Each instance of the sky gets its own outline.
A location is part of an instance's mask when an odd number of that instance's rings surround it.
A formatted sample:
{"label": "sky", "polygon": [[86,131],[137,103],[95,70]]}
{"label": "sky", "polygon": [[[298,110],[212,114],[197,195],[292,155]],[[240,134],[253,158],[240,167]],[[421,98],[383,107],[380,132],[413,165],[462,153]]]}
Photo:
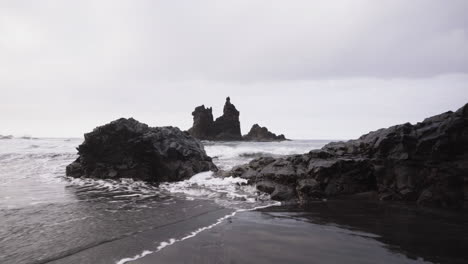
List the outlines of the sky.
{"label": "sky", "polygon": [[176,126],[185,130],[192,125],[191,111],[198,105],[213,106],[214,116],[221,115],[225,97],[229,96],[240,112],[241,129],[245,135],[255,122],[291,139],[349,139],[379,128],[407,122],[415,123],[435,114],[458,109],[468,102],[468,1],[460,0],[345,0],[339,1],[281,0],[197,0],[160,1],[156,0],[132,0],[28,1],[0,1],[0,134],[27,135],[41,137],[80,137],[94,128],[121,117],[132,117],[151,126]]}

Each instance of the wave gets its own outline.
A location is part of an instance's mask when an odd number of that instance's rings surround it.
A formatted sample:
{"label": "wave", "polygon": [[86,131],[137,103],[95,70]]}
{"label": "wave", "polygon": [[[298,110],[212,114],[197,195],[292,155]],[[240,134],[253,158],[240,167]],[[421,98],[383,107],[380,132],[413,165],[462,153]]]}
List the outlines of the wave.
{"label": "wave", "polygon": [[239,157],[254,158],[267,156],[271,156],[273,155],[272,153],[262,152],[245,152],[247,153],[243,153],[239,154]]}
{"label": "wave", "polygon": [[306,153],[313,149],[319,149],[329,141],[286,141],[284,142],[204,142],[206,151],[209,156],[214,157],[215,164],[221,169],[228,170],[235,166],[246,163],[255,158],[267,156],[271,156],[276,157],[286,155],[301,154]]}
{"label": "wave", "polygon": [[[77,154],[75,153],[59,153],[52,152],[48,153],[8,153],[0,154],[0,162],[12,162],[16,160],[21,160],[25,162],[25,164],[32,160],[42,159],[59,160],[69,160],[71,161],[77,158]],[[40,147],[31,147],[33,149],[38,148]]]}
{"label": "wave", "polygon": [[248,207],[264,205],[266,203],[272,203],[268,195],[259,193],[253,185],[247,185],[247,180],[241,178],[231,177],[216,177],[212,171],[197,174],[187,180],[178,182],[161,184],[160,188],[174,194],[182,194],[187,199],[206,199],[215,201],[218,204],[227,208],[238,209]]}

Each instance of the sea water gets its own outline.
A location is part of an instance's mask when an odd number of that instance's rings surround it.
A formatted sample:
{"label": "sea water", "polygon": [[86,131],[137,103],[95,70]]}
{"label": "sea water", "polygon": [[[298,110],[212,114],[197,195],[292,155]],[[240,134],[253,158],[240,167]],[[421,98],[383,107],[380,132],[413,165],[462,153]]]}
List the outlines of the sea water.
{"label": "sea water", "polygon": [[[217,178],[210,172],[200,173],[185,181],[174,183],[165,183],[157,186],[129,179],[111,180],[76,179],[65,177],[65,167],[77,158],[77,147],[83,140],[78,138],[15,138],[0,140],[0,263],[45,263],[57,261],[91,248],[147,230],[148,226],[155,227],[187,219],[204,212],[221,208],[227,208],[226,215],[215,218],[192,230],[187,230],[188,236],[194,235],[199,231],[220,221],[235,212],[241,210],[250,210],[275,204],[268,196],[258,193],[253,186],[242,185],[246,181],[239,178]],[[204,142],[206,152],[220,169],[228,170],[234,166],[245,163],[256,157],[301,154],[320,147],[329,142],[317,140],[302,140],[267,143],[245,142]],[[170,244],[186,236],[159,238],[158,246]]]}
{"label": "sea water", "polygon": [[[267,195],[258,192],[254,186],[245,185],[246,180],[233,177],[219,178],[210,172],[203,172],[181,182],[163,183],[158,186],[129,179],[109,180],[77,179],[65,177],[65,167],[77,158],[76,148],[83,139],[31,138],[0,139],[0,264],[126,263],[212,263],[214,259],[224,259],[225,263],[465,263],[468,258],[468,220],[467,213],[424,210],[414,206],[380,202],[348,201],[341,203],[334,201],[322,201],[306,206],[289,205],[280,206]],[[206,152],[220,169],[227,170],[261,156],[278,156],[306,153],[329,142],[321,140],[295,140],[280,142],[204,142]]]}

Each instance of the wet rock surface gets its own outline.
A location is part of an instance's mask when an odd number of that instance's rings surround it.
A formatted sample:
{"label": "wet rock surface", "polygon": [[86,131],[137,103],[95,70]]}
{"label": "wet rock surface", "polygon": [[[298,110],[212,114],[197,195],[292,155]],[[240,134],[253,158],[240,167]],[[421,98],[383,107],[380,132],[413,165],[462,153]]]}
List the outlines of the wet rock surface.
{"label": "wet rock surface", "polygon": [[262,142],[277,141],[282,141],[286,140],[285,136],[281,134],[282,135],[277,135],[269,131],[266,127],[262,127],[258,124],[254,124],[248,134],[243,137],[244,140],[249,141],[258,141]]}
{"label": "wet rock surface", "polygon": [[[330,197],[366,197],[373,199],[415,202],[422,205],[452,208],[465,208],[468,195],[468,104],[463,107],[455,112],[448,112],[427,119],[414,125],[408,123],[374,131],[362,136],[358,139],[345,142],[334,142],[325,146],[320,150],[315,150],[306,154],[274,158],[261,158],[253,160],[248,164],[233,168],[230,174],[248,179],[250,183],[257,184],[258,190],[269,193],[285,193],[286,187],[293,190],[293,199],[303,202]],[[275,195],[274,200],[289,200],[290,195]]]}
{"label": "wet rock surface", "polygon": [[129,119],[121,118],[103,126],[98,127],[89,133],[85,134],[85,140],[78,148],[79,159],[67,166],[66,171],[67,176],[78,177],[107,178],[113,179],[118,178],[130,178],[152,182],[175,181],[186,179],[200,172],[212,170],[217,170],[210,157],[206,154],[203,146],[198,140],[174,127],[150,127],[131,118]]}

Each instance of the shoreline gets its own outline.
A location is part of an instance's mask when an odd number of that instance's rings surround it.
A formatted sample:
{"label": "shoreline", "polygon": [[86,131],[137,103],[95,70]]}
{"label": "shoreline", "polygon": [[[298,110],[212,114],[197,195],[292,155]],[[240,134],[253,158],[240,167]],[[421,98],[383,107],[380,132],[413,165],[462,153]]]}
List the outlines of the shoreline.
{"label": "shoreline", "polygon": [[[182,212],[177,216],[161,221],[156,219],[145,228],[134,230],[129,233],[116,237],[79,248],[70,248],[62,252],[58,255],[45,259],[37,260],[31,263],[69,264],[90,263],[117,263],[124,259],[131,258],[140,254],[145,251],[149,251],[156,250],[159,245],[171,240],[173,238],[183,237],[192,232],[199,229],[212,224],[214,220],[225,216],[232,213],[233,210],[218,205],[210,201],[186,201],[187,207],[180,208]],[[162,210],[160,214],[166,214]]]}
{"label": "shoreline", "polygon": [[127,263],[138,264],[163,263],[368,263],[464,263],[468,256],[463,247],[468,242],[464,235],[467,229],[463,227],[468,219],[465,214],[463,220],[450,218],[450,212],[435,213],[418,209],[412,206],[376,203],[365,203],[353,201],[336,201],[317,203],[306,206],[291,205],[287,206],[275,206],[253,211],[240,212],[212,228],[190,239],[177,243],[158,252]]}

